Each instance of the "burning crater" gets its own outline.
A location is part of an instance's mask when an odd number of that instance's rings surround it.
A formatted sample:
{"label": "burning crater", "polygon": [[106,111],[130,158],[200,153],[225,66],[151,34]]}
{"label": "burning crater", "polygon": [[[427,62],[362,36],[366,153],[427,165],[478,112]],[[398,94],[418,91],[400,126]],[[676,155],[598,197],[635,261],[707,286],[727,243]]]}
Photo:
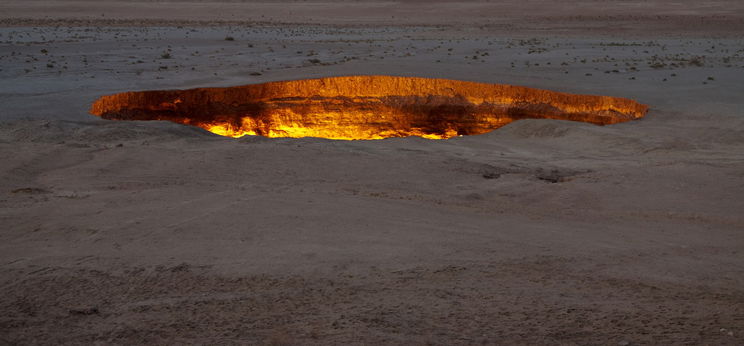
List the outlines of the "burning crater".
{"label": "burning crater", "polygon": [[602,125],[618,123],[643,117],[649,107],[629,99],[604,96],[578,95],[507,85],[478,83],[440,79],[382,76],[351,76],[266,83],[225,88],[202,88],[183,90],[128,92],[101,97],[93,103],[90,112],[105,119],[124,120],[164,120],[200,127],[223,136],[259,135],[269,137],[319,137],[333,139],[379,139],[393,137],[418,136],[431,139],[446,139],[454,136],[484,134],[519,119],[540,118],[579,121]]}

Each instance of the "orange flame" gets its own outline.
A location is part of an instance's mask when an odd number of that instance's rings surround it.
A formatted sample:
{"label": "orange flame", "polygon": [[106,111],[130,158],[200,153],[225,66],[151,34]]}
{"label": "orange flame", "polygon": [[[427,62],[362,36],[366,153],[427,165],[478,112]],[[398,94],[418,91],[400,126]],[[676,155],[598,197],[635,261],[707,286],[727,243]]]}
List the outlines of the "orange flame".
{"label": "orange flame", "polygon": [[515,120],[527,118],[543,118],[579,121],[602,125],[643,118],[649,107],[628,99],[604,96],[578,95],[507,85],[478,83],[440,79],[382,76],[351,76],[265,83],[227,88],[205,88],[182,90],[128,92],[100,97],[92,106],[90,112],[107,119],[124,120],[166,120],[200,127],[222,136],[239,137],[246,135],[260,135],[270,137],[317,137],[348,140],[414,136],[432,139],[445,139],[460,135],[482,134],[503,126]]}

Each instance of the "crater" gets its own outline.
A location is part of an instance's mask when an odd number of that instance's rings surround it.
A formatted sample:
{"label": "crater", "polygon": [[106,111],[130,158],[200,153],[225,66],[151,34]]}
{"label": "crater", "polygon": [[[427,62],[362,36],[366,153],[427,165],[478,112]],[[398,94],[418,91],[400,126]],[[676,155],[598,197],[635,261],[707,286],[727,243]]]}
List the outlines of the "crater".
{"label": "crater", "polygon": [[484,134],[519,119],[536,118],[578,121],[601,125],[613,124],[641,118],[646,114],[648,107],[630,99],[616,97],[572,94],[510,85],[480,83],[442,79],[384,76],[348,76],[314,79],[273,82],[223,88],[200,88],[183,90],[139,91],[103,96],[93,103],[89,113],[110,120],[165,120],[199,127],[222,136],[239,137],[247,135],[257,135],[269,137],[317,137],[342,140],[373,139],[414,136],[432,139],[444,139],[456,136]]}

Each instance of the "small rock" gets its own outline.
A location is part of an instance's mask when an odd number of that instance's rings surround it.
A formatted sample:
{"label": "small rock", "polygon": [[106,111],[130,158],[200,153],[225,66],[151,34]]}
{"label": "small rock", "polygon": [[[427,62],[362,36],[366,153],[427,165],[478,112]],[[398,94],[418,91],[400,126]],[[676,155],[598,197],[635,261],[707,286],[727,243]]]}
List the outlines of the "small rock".
{"label": "small rock", "polygon": [[485,179],[496,179],[500,177],[500,174],[491,172],[485,172],[487,173],[483,173],[482,176]]}
{"label": "small rock", "polygon": [[69,314],[72,315],[92,315],[99,314],[99,311],[97,307],[89,307],[85,308],[69,309]]}
{"label": "small rock", "polygon": [[182,263],[178,265],[171,268],[170,269],[171,272],[188,272],[190,269],[190,265],[186,263]]}
{"label": "small rock", "polygon": [[630,342],[626,340],[622,340],[617,343],[618,346],[629,346],[630,344]]}

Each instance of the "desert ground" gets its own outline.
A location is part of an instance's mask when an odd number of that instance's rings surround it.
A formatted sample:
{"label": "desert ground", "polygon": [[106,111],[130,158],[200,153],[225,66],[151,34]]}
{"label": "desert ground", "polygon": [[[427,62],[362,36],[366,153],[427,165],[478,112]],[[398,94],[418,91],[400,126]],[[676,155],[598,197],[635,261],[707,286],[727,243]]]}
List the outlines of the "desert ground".
{"label": "desert ground", "polygon": [[[269,344],[273,345],[382,344],[744,345],[744,1],[546,0],[449,2],[53,1],[0,1],[0,344]],[[651,107],[645,119],[607,126],[552,120],[521,120],[486,134],[433,141],[416,137],[362,141],[342,141],[314,138],[221,137],[201,129],[165,122],[106,121],[87,114],[91,103],[101,95],[138,90],[227,86],[307,78],[367,74],[428,77],[511,84],[566,92],[632,98]]]}

